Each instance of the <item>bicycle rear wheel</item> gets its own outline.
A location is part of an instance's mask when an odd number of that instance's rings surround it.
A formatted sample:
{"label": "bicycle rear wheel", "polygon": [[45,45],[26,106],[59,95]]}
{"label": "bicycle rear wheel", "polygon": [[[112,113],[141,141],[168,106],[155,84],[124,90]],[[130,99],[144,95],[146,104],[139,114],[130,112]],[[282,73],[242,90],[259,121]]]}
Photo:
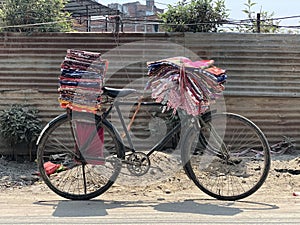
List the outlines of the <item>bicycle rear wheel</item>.
{"label": "bicycle rear wheel", "polygon": [[52,120],[44,129],[38,141],[37,160],[39,170],[41,176],[48,187],[57,194],[65,198],[75,200],[87,200],[98,196],[106,191],[115,181],[121,169],[121,159],[123,156],[122,146],[112,127],[106,120],[102,121],[99,116],[86,113],[77,113],[73,115],[65,113]]}
{"label": "bicycle rear wheel", "polygon": [[270,168],[270,151],[268,143],[262,131],[252,122],[244,117],[236,114],[226,113],[219,114],[213,114],[203,117],[204,127],[203,125],[200,131],[195,131],[195,128],[190,128],[187,132],[184,140],[182,156],[185,172],[202,191],[215,198],[222,200],[238,200],[249,196],[259,189],[266,179]]}

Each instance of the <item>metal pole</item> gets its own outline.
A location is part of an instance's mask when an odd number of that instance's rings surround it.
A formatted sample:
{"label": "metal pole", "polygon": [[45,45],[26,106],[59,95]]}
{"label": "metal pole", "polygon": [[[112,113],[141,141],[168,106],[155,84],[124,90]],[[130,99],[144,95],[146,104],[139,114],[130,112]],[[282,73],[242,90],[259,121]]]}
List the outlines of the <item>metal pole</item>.
{"label": "metal pole", "polygon": [[88,6],[86,6],[86,12],[87,20],[87,24],[86,31],[89,32],[90,32],[90,19]]}
{"label": "metal pole", "polygon": [[105,20],[105,30],[107,33],[108,29],[108,17],[106,15]]}
{"label": "metal pole", "polygon": [[257,13],[257,33],[260,33],[261,31],[261,14],[259,13]]}
{"label": "metal pole", "polygon": [[116,25],[115,32],[118,33],[119,33],[120,23],[120,18],[118,14],[115,19],[116,21]]}

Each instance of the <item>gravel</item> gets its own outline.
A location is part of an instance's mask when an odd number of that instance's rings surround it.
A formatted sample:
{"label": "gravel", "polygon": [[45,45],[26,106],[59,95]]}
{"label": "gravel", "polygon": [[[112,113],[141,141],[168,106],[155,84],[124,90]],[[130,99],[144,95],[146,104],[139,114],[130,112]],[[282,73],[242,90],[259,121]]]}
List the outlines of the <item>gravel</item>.
{"label": "gravel", "polygon": [[16,188],[21,188],[25,186],[32,185],[32,184],[40,179],[37,175],[37,166],[35,162],[25,162],[27,161],[20,163],[15,161],[11,161],[7,160],[3,157],[1,158],[0,159],[0,190],[3,190],[9,188],[11,189]]}
{"label": "gravel", "polygon": [[[25,187],[28,187],[34,184],[44,184],[38,174],[37,163],[28,161],[22,162],[11,161],[2,157],[0,160],[0,191],[8,190],[21,189]],[[291,190],[299,191],[300,183],[300,154],[297,150],[296,154],[285,154],[277,156],[272,155],[272,164],[267,182],[265,186],[273,190],[278,187],[280,189],[289,185]],[[138,177],[139,182],[146,179],[148,182],[142,182],[148,187],[143,187],[143,190],[157,188],[164,190],[168,193],[175,191],[181,190],[187,179],[186,175],[182,172],[181,176],[173,176],[164,181],[157,181],[152,184],[147,178],[147,176]],[[121,186],[123,186],[122,178],[122,174],[117,181],[121,181]],[[136,183],[132,182],[127,188],[131,188],[133,183],[136,189]],[[129,191],[124,186],[122,189]],[[191,187],[190,188],[194,185],[190,182]]]}

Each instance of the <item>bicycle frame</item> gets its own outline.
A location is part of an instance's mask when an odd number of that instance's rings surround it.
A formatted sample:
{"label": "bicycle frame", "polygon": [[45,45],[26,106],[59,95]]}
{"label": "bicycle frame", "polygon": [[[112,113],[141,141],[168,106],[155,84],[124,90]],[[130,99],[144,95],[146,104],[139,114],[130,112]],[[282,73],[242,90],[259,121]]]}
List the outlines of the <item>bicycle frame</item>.
{"label": "bicycle frame", "polygon": [[[129,151],[133,153],[137,151],[134,146],[128,129],[126,125],[125,120],[121,111],[120,106],[132,105],[136,105],[141,104],[141,106],[162,106],[162,104],[153,102],[139,102],[141,103],[133,102],[125,102],[117,100],[116,99],[106,112],[102,114],[102,119],[107,120],[107,117],[113,108],[115,108],[121,123],[123,129],[125,133],[125,136],[128,142],[129,146],[125,145],[124,141],[122,139],[121,141],[124,147],[125,151]],[[150,156],[153,152],[158,151],[162,151],[163,147],[172,139],[172,137],[180,131],[182,122],[186,122],[188,120],[187,118],[177,123],[175,127],[171,130],[158,142],[151,148],[147,154],[147,156]]]}
{"label": "bicycle frame", "polygon": [[[156,151],[162,151],[168,142],[177,134],[181,131],[182,124],[192,126],[195,131],[199,132],[199,140],[202,146],[208,146],[207,150],[213,154],[223,159],[228,158],[228,153],[226,148],[221,138],[217,136],[217,132],[214,132],[213,125],[205,123],[203,118],[210,116],[213,112],[209,111],[199,117],[185,116],[168,132],[164,136],[164,137],[157,142],[146,154],[148,157]],[[120,101],[114,98],[114,101],[110,103],[110,105],[106,111],[101,115],[101,120],[98,122],[104,121],[109,124],[115,131],[119,133],[119,132],[107,118],[110,114],[113,108],[115,108],[123,130],[124,130],[126,139],[129,145],[128,147],[121,137],[119,140],[123,147],[124,153],[129,152],[133,153],[138,151],[133,144],[131,136],[126,124],[124,117],[120,108],[122,106],[129,106],[141,104],[141,106],[162,106],[162,104],[154,102],[144,102]],[[210,145],[205,138],[199,131],[203,126],[210,126],[212,129],[212,133],[215,138],[219,139],[220,143],[221,149],[217,149]],[[88,139],[83,148],[84,149],[88,146],[89,142]],[[96,136],[96,130],[95,133],[91,135],[89,139],[93,140],[92,139],[95,134]],[[102,160],[99,157],[98,160]],[[93,158],[87,158],[90,159],[95,159]],[[185,135],[182,136],[185,137]]]}

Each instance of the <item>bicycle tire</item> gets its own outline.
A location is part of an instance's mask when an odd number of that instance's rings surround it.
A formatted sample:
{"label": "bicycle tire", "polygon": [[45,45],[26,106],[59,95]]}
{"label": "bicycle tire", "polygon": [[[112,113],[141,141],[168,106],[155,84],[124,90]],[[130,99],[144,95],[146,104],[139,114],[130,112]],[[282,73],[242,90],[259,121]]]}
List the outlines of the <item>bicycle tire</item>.
{"label": "bicycle tire", "polygon": [[[242,116],[231,113],[217,113],[215,114],[207,114],[202,118],[206,126],[202,126],[198,132],[193,128],[189,128],[186,133],[183,143],[182,159],[185,172],[200,190],[214,198],[221,200],[227,200],[232,201],[242,199],[249,196],[258,190],[263,184],[267,178],[270,167],[270,148],[267,140],[262,131],[250,120]],[[222,153],[221,149],[226,149],[227,155]]]}
{"label": "bicycle tire", "polygon": [[[74,200],[88,200],[96,197],[102,194],[110,188],[119,175],[121,168],[121,160],[124,156],[124,152],[121,145],[119,137],[114,130],[111,124],[106,120],[101,120],[100,116],[87,113],[80,113],[76,112],[76,116],[65,113],[52,120],[44,129],[39,137],[37,149],[37,162],[40,174],[46,185],[55,193],[64,198]],[[93,138],[88,139],[85,145],[79,146],[80,139],[86,139],[86,129],[90,129],[90,134]],[[104,147],[91,147],[91,145],[100,144],[104,142]],[[99,143],[101,129],[102,138]],[[55,168],[50,169],[48,165]],[[82,152],[85,146],[85,153]],[[95,151],[90,153],[87,151]]]}

